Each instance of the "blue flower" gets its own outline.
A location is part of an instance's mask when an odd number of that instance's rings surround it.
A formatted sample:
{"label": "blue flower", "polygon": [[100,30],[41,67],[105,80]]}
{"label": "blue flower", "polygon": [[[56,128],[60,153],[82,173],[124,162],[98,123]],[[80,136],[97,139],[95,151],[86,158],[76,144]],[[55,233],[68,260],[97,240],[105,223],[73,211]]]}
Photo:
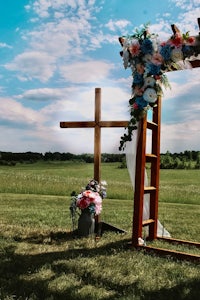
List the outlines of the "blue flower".
{"label": "blue flower", "polygon": [[159,75],[161,70],[161,65],[156,65],[152,63],[148,63],[146,67],[148,73],[152,75]]}
{"label": "blue flower", "polygon": [[147,101],[144,100],[142,96],[138,97],[136,97],[135,101],[137,104],[139,109],[142,109],[147,106],[148,102],[147,104]]}
{"label": "blue flower", "polygon": [[138,85],[143,84],[143,74],[135,73],[134,76],[133,80],[133,84],[134,84]]}
{"label": "blue flower", "polygon": [[183,45],[182,50],[183,53],[185,57],[187,57],[192,55],[194,50],[192,49],[194,48],[188,45]]}
{"label": "blue flower", "polygon": [[170,60],[171,56],[171,52],[172,50],[170,45],[165,45],[161,47],[160,53],[164,59],[166,61]]}
{"label": "blue flower", "polygon": [[141,49],[144,54],[152,54],[153,52],[153,44],[151,40],[149,39],[144,39],[141,46]]}

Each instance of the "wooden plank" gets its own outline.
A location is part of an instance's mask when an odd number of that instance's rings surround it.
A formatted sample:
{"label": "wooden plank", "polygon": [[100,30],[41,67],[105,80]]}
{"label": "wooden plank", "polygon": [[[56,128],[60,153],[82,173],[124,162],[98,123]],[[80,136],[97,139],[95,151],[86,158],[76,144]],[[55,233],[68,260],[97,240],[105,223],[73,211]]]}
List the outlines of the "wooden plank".
{"label": "wooden plank", "polygon": [[147,186],[145,187],[144,188],[144,193],[148,193],[156,191],[156,187],[152,186]]}
{"label": "wooden plank", "polygon": [[162,240],[169,243],[180,244],[182,244],[192,246],[199,248],[200,248],[200,242],[196,242],[184,240],[171,238],[163,237],[157,237],[157,239]]}
{"label": "wooden plank", "polygon": [[98,124],[101,119],[101,90],[100,88],[96,88],[95,91],[95,122],[94,139],[94,179],[99,182],[100,182],[101,178],[101,167],[100,169],[101,161],[101,129],[99,125]]}
{"label": "wooden plank", "polygon": [[153,246],[138,245],[137,249],[141,249],[146,251],[149,252],[155,253],[159,255],[163,255],[172,257],[178,259],[191,261],[200,263],[200,257],[199,255],[191,254],[183,252],[175,251],[176,250],[171,250],[163,248],[151,247]]}
{"label": "wooden plank", "polygon": [[154,122],[148,121],[147,124],[147,128],[152,130],[158,127],[158,124]]}
{"label": "wooden plank", "polygon": [[142,225],[144,226],[142,227],[147,226],[155,222],[155,220],[151,219],[147,219],[149,220],[143,220]]}
{"label": "wooden plank", "polygon": [[70,121],[66,122],[62,121],[61,123],[60,121],[60,127],[63,128],[94,128],[95,126],[95,122],[93,121]]}
{"label": "wooden plank", "polygon": [[151,240],[156,239],[157,235],[158,205],[159,191],[160,169],[160,138],[161,116],[161,97],[159,96],[157,100],[157,105],[153,110],[153,123],[158,124],[154,128],[152,132],[152,154],[158,157],[154,160],[152,160],[151,167],[151,172],[150,185],[156,188],[155,192],[151,193],[150,194],[150,218],[155,220],[155,222],[150,226],[149,231],[149,239]]}
{"label": "wooden plank", "polygon": [[128,121],[100,121],[99,124],[100,127],[127,127],[128,125]]}
{"label": "wooden plank", "polygon": [[195,61],[190,61],[190,62],[192,66],[192,68],[196,68],[200,67],[200,60],[193,60]]}
{"label": "wooden plank", "polygon": [[146,138],[147,120],[146,115],[140,123],[141,125],[139,138],[138,143],[136,159],[136,170],[135,183],[134,204],[133,217],[132,238],[132,244],[135,246],[139,245],[138,244],[138,238],[142,237],[142,230],[143,208],[143,204],[144,186],[145,166],[146,160],[145,156],[146,148]]}
{"label": "wooden plank", "polygon": [[157,156],[153,154],[146,154],[146,162],[151,162],[157,159]]}

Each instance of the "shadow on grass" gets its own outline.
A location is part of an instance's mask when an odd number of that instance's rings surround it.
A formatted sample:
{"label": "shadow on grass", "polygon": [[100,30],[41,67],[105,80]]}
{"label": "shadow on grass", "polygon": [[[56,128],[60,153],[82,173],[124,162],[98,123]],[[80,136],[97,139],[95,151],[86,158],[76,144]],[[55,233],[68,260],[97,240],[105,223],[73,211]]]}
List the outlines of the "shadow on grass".
{"label": "shadow on grass", "polygon": [[[195,280],[187,281],[172,288],[165,288],[153,291],[147,291],[141,288],[141,282],[136,280],[133,284],[122,284],[114,283],[111,279],[103,278],[100,273],[96,279],[91,271],[86,274],[76,274],[76,269],[70,267],[63,262],[78,258],[90,258],[104,255],[108,256],[113,254],[113,249],[119,253],[125,249],[125,245],[129,240],[122,240],[105,244],[96,248],[68,249],[64,251],[59,251],[30,255],[17,254],[15,244],[5,247],[0,259],[0,300],[9,299],[32,300],[39,299],[43,300],[47,299],[52,300],[75,300],[79,299],[92,300],[96,299],[91,295],[84,296],[77,298],[74,293],[75,286],[66,287],[63,292],[49,290],[49,282],[64,274],[74,273],[78,276],[82,286],[90,284],[99,289],[99,281],[106,290],[113,291],[114,296],[102,297],[101,300],[114,300],[118,299],[125,300],[132,300],[136,299],[147,300],[163,299],[170,300],[174,299],[179,300],[183,299],[188,300],[192,299],[195,300],[200,299],[200,280]],[[52,274],[48,279],[38,277],[27,280],[23,277],[38,273],[37,272],[46,265],[51,266]],[[51,235],[51,239],[60,243],[63,241],[74,239],[74,234],[70,233],[58,232]],[[19,241],[23,241],[27,242],[40,244],[38,240],[34,237],[29,237]],[[42,241],[47,238],[43,236]]]}
{"label": "shadow on grass", "polygon": [[60,244],[66,241],[71,241],[77,238],[78,238],[77,230],[76,230],[72,232],[60,231],[56,232],[52,232],[45,234],[34,234],[30,236],[24,238],[24,237],[15,236],[14,239],[15,241],[20,242],[25,242],[33,244],[46,244],[44,243],[50,244],[55,243]]}

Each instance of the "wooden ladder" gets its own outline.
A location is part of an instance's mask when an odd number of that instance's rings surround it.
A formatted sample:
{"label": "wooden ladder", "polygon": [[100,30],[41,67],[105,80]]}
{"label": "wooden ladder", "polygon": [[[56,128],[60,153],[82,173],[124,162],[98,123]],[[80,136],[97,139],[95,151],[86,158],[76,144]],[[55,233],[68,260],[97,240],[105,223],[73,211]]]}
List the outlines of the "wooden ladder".
{"label": "wooden ladder", "polygon": [[[181,259],[194,261],[200,263],[200,255],[197,255],[163,248],[159,248],[151,246],[147,246],[146,244],[140,244],[139,238],[142,238],[142,230],[144,226],[149,226],[149,231],[148,240],[154,241],[152,240],[158,239],[164,242],[179,244],[200,248],[200,243],[171,238],[157,236],[158,212],[158,208],[160,168],[160,139],[161,117],[161,97],[158,97],[157,102],[157,106],[153,108],[152,121],[148,121],[146,117],[141,120],[141,125],[137,148],[135,182],[134,205],[133,217],[132,242],[128,245],[133,247],[143,249],[148,252],[152,252],[161,255],[166,255]],[[149,217],[147,220],[143,220],[144,195],[149,193]],[[151,153],[147,154],[146,151],[146,144],[147,130],[151,130]],[[145,171],[146,163],[150,163],[150,182],[149,186],[145,186]]]}
{"label": "wooden ladder", "polygon": [[[141,120],[141,126],[138,144],[136,160],[135,188],[134,199],[133,223],[132,238],[132,246],[138,246],[138,239],[142,237],[142,226],[149,226],[149,239],[152,240],[156,239],[157,235],[158,206],[159,181],[160,161],[160,136],[161,102],[160,96],[157,100],[157,106],[153,108],[152,121],[147,121],[147,117]],[[149,219],[143,221],[143,213],[144,195],[149,193],[150,202]],[[151,153],[149,154],[146,153],[146,143],[147,129],[151,130]],[[149,186],[145,186],[145,167],[147,162],[150,163],[150,181]]]}

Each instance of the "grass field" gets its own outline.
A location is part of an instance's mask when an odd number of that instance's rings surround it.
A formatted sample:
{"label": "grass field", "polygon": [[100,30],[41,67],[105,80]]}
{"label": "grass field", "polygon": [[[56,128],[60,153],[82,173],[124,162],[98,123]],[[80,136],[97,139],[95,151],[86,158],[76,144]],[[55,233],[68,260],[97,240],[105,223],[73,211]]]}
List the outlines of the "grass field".
{"label": "grass field", "polygon": [[[70,195],[73,190],[79,191],[93,175],[93,164],[61,163],[50,163],[21,164],[11,167],[0,167],[0,299],[12,300],[57,299],[73,300],[80,299],[96,300],[101,299],[120,299],[124,300],[141,299],[200,299],[200,266],[194,263],[175,260],[169,257],[160,257],[126,248],[127,243],[131,238],[133,206],[133,194],[128,174],[126,169],[120,169],[116,163],[102,165],[102,178],[108,182],[108,196],[103,203],[102,219],[127,231],[126,235],[107,232],[97,241],[93,237],[80,239],[72,235],[72,225],[69,211]],[[200,242],[199,231],[200,201],[199,170],[161,170],[160,189],[159,218],[174,238],[183,239]],[[200,255],[199,250],[176,246],[179,250]],[[159,241],[152,243],[161,246]]]}

